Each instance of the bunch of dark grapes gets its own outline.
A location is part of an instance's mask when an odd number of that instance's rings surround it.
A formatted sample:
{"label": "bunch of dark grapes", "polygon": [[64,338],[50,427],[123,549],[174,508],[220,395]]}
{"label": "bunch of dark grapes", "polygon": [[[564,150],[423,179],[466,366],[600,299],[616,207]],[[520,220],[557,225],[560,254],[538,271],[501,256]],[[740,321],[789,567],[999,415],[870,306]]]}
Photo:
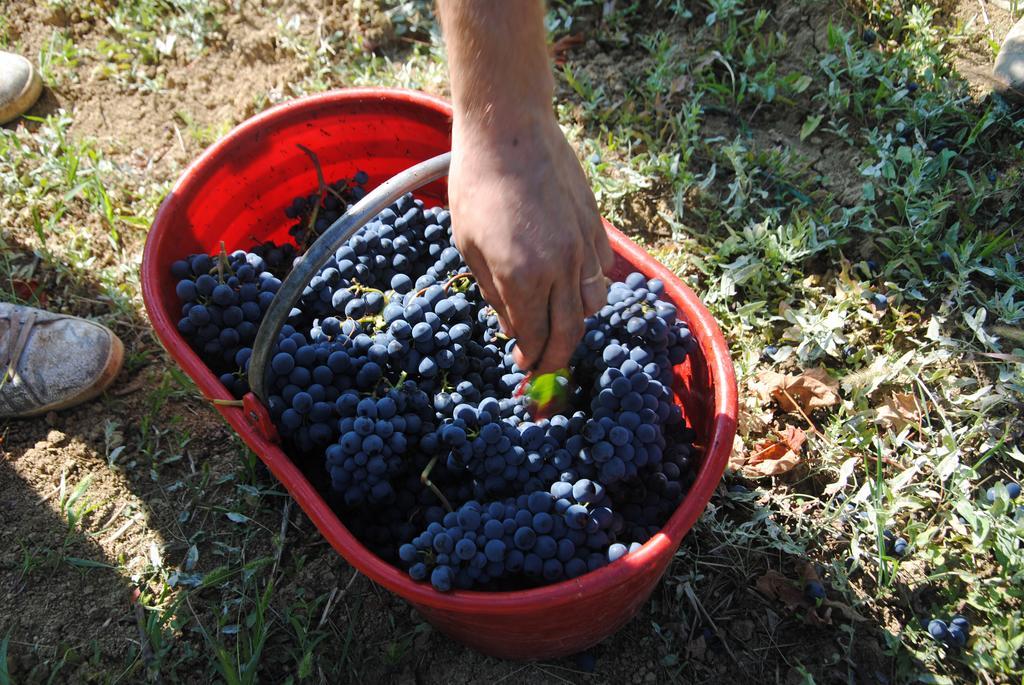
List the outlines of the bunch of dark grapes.
{"label": "bunch of dark grapes", "polygon": [[339,418],[340,439],[326,449],[326,464],[331,477],[332,487],[343,495],[346,507],[355,507],[366,502],[376,504],[392,502],[397,496],[392,482],[405,473],[412,460],[406,461],[403,456],[418,449],[420,437],[426,429],[432,429],[434,416],[430,409],[429,398],[411,380],[396,388],[391,388],[379,397],[363,396],[353,389],[340,394],[335,404]]}
{"label": "bunch of dark grapes", "polygon": [[559,471],[548,459],[558,447],[558,441],[549,430],[550,422],[544,418],[538,423],[519,421],[514,411],[522,404],[504,406],[495,397],[487,397],[477,405],[463,403],[455,406],[451,419],[446,418],[435,435],[428,439],[428,446],[440,450],[448,470],[455,473],[464,472],[480,484],[483,492],[490,496],[542,489],[559,477]]}
{"label": "bunch of dark grapes", "polygon": [[409,566],[410,577],[417,580],[429,580],[437,590],[464,589],[524,577],[535,582],[549,583],[579,576],[615,560],[627,551],[624,545],[613,543],[616,530],[623,522],[611,510],[602,487],[589,481],[580,481],[576,484],[554,483],[549,491],[539,490],[483,505],[471,500],[438,521],[431,521],[426,529],[398,550],[399,559]]}
{"label": "bunch of dark grapes", "polygon": [[617,503],[617,510],[622,515],[627,527],[624,533],[630,540],[641,543],[645,542],[658,531],[676,509],[693,481],[695,465],[691,462],[693,433],[691,429],[685,428],[679,431],[666,451],[665,458],[658,467],[646,470],[641,477],[619,482],[609,488],[609,497]]}
{"label": "bunch of dark grapes", "polygon": [[613,284],[609,291],[609,303],[586,321],[586,332],[573,357],[574,376],[584,403],[583,426],[566,441],[572,464],[563,472],[563,479],[572,480],[582,476],[599,479],[607,485],[636,477],[646,470],[657,470],[666,448],[666,432],[685,427],[678,407],[672,400],[673,367],[685,359],[692,337],[688,328],[677,320],[675,306],[658,298],[664,290],[660,280],[646,280],[640,273],[632,273],[622,282]]}
{"label": "bunch of dark grapes", "polygon": [[[608,302],[597,314],[587,320],[584,338],[577,351],[573,366],[578,373],[595,373],[611,366],[618,368],[627,358],[635,363],[652,378],[670,387],[672,380],[672,368],[683,361],[692,342],[692,336],[686,324],[677,320],[677,311],[673,304],[659,299],[665,287],[658,279],[647,280],[642,274],[632,273],[622,282],[613,283],[609,289]],[[599,359],[595,352],[602,352]]]}
{"label": "bunch of dark grapes", "polygon": [[384,291],[392,291],[399,296],[424,287],[416,282],[419,277],[437,281],[463,266],[451,236],[449,212],[436,208],[424,208],[423,202],[408,194],[400,198],[357,232],[346,244],[339,248],[304,290],[299,304],[294,313],[296,323],[301,324],[317,318],[336,316],[357,319],[380,313],[384,305]]}
{"label": "bunch of dark grapes", "polygon": [[196,254],[171,264],[171,273],[177,280],[175,291],[182,304],[182,317],[178,322],[178,330],[213,369],[222,373],[221,380],[232,393],[239,397],[249,390],[243,371],[251,351],[247,349],[252,343],[264,314],[282,282],[276,273],[285,261],[290,265],[295,256],[294,246],[266,243],[249,252],[241,250],[218,255]]}
{"label": "bunch of dark grapes", "polygon": [[[516,390],[527,376],[512,357],[515,341],[505,336],[452,240],[450,214],[405,195],[357,232],[311,279],[279,337],[270,362],[268,410],[288,452],[301,462],[321,467],[327,496],[352,531],[378,555],[407,569],[413,579],[430,581],[440,592],[456,588],[517,588],[573,578],[613,562],[646,542],[672,515],[692,484],[695,464],[694,436],[673,400],[674,366],[683,361],[694,340],[658,281],[635,273],[610,287],[607,305],[586,320],[584,336],[572,358],[568,398],[555,414],[542,418]],[[193,256],[173,266],[183,304],[181,330],[237,397],[248,391],[244,378],[257,325],[298,253],[295,247],[266,244],[250,252]],[[309,196],[297,199],[285,212],[296,221],[291,233],[303,247],[363,196],[364,173]]]}
{"label": "bunch of dark grapes", "polygon": [[350,390],[370,394],[378,390],[384,378],[386,351],[365,334],[358,334],[351,338],[340,333],[336,339],[311,342],[303,334],[287,324],[282,330],[270,364],[270,395],[267,404],[270,415],[284,438],[289,439],[303,452],[320,449],[337,439],[342,428],[338,421],[344,418],[342,394]]}
{"label": "bunch of dark grapes", "polygon": [[[422,447],[440,451],[450,472],[465,472],[489,498],[548,489],[561,499],[573,489],[586,500],[588,488],[600,494],[601,505],[613,513],[616,524],[609,535],[589,538],[590,547],[607,551],[606,560],[613,560],[650,538],[678,506],[692,481],[691,444],[694,434],[685,424],[671,394],[672,367],[684,359],[692,339],[689,330],[676,320],[674,306],[659,299],[661,284],[635,273],[611,288],[608,306],[587,321],[587,334],[576,353],[574,375],[578,388],[573,399],[575,411],[536,421],[530,420],[524,404],[488,396],[477,404],[462,402],[452,407],[451,395],[438,395],[438,431],[424,438]],[[421,532],[414,562],[406,545],[405,558],[413,578],[428,575],[439,590],[481,582],[474,572],[423,542],[431,537]],[[502,392],[523,377],[511,358],[511,345],[499,352],[493,345]],[[477,319],[479,332],[485,336],[495,327],[487,321],[493,315],[480,308]],[[495,565],[481,577],[505,577]],[[546,580],[559,579],[552,562]],[[578,560],[563,577],[569,577],[580,568]],[[446,520],[443,524],[458,532],[458,527]],[[518,556],[512,555],[513,566],[518,568]]]}
{"label": "bunch of dark grapes", "polygon": [[308,246],[350,208],[356,202],[363,198],[367,192],[364,187],[370,177],[363,171],[357,171],[352,179],[341,179],[324,187],[321,191],[312,193],[305,197],[296,197],[285,210],[285,216],[297,221],[289,230],[289,234],[301,245]]}

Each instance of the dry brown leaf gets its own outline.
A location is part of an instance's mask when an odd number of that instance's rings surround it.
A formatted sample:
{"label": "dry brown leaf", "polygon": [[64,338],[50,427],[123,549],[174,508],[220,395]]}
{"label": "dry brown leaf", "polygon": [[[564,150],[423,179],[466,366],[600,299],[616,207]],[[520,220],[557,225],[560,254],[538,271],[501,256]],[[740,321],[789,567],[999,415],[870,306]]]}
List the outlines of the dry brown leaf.
{"label": "dry brown leaf", "polygon": [[868,619],[857,612],[852,608],[844,603],[834,600],[826,599],[822,601],[822,606],[838,609],[849,621],[865,621]]}
{"label": "dry brown leaf", "polygon": [[829,375],[824,368],[816,368],[805,371],[799,375],[782,374],[774,371],[765,371],[759,374],[752,387],[764,403],[773,398],[784,411],[791,412],[799,410],[807,414],[815,409],[833,406],[839,402],[838,389],[839,383]]}
{"label": "dry brown leaf", "polygon": [[786,375],[770,370],[766,370],[759,373],[755,378],[748,380],[748,385],[762,403],[767,403],[773,399],[773,390],[779,386],[785,384]]}
{"label": "dry brown leaf", "polygon": [[762,594],[769,599],[781,601],[789,610],[800,607],[811,608],[811,604],[802,591],[794,582],[775,570],[769,570],[756,580],[756,589]]}
{"label": "dry brown leaf", "polygon": [[674,94],[686,91],[689,92],[692,87],[694,79],[688,75],[681,75],[673,80],[670,84],[670,93]]}
{"label": "dry brown leaf", "polygon": [[744,475],[753,478],[780,475],[793,469],[799,462],[799,457],[781,443],[771,443],[754,454],[752,458],[745,463],[741,469]]}
{"label": "dry brown leaf", "polygon": [[774,418],[774,410],[762,410],[760,401],[753,395],[744,393],[739,403],[739,409],[737,423],[737,430],[739,434],[745,437],[749,435],[763,435],[766,431]]}
{"label": "dry brown leaf", "polygon": [[739,435],[735,435],[732,449],[729,457],[728,468],[734,471],[741,470],[747,459],[747,451],[744,443],[742,439]]}
{"label": "dry brown leaf", "polygon": [[48,306],[48,295],[46,291],[40,287],[39,282],[34,279],[26,280],[14,278],[10,282],[13,292],[22,300],[28,302],[37,302],[39,307],[44,308]]}
{"label": "dry brown leaf", "polygon": [[854,264],[844,257],[840,257],[840,271],[837,279],[836,296],[841,295],[840,286],[845,286],[844,290],[849,291],[853,290],[856,291],[863,288],[863,281],[853,273]]}
{"label": "dry brown leaf", "polygon": [[754,449],[744,461],[733,468],[741,471],[746,476],[753,478],[778,475],[787,472],[796,466],[800,461],[800,453],[806,438],[805,432],[799,428],[791,426],[787,426],[786,430],[778,434],[777,438],[768,438],[755,445]]}
{"label": "dry brown leaf", "polygon": [[885,426],[892,428],[898,432],[908,425],[920,423],[923,414],[916,397],[913,393],[899,393],[893,392],[883,405],[876,409],[876,419]]}
{"label": "dry brown leaf", "polygon": [[863,621],[867,619],[846,604],[825,598],[818,603],[809,598],[801,588],[811,581],[821,582],[813,564],[805,562],[798,567],[799,581],[791,580],[777,571],[770,570],[756,580],[756,589],[768,599],[778,601],[785,605],[788,610],[802,610],[804,622],[810,625],[819,626],[830,625],[832,621],[833,609],[837,610],[849,621]]}
{"label": "dry brown leaf", "polygon": [[803,411],[809,413],[814,409],[828,407],[838,403],[839,399],[837,392],[839,386],[838,382],[830,377],[825,369],[817,368],[806,371],[799,376],[793,377],[785,388],[781,388],[773,395],[785,411],[793,411],[796,407],[790,399],[796,402]]}

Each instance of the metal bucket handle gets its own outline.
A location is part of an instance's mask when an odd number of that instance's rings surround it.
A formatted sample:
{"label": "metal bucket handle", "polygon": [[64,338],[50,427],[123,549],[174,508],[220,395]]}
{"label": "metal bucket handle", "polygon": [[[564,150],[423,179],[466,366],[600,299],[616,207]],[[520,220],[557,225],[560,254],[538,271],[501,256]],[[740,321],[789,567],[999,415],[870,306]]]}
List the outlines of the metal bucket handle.
{"label": "metal bucket handle", "polygon": [[271,353],[292,309],[299,300],[303,291],[313,277],[344,243],[375,216],[405,194],[446,176],[449,170],[452,153],[446,152],[402,171],[369,192],[324,231],[304,254],[282,283],[265,314],[254,341],[248,368],[248,382],[251,390],[265,405],[269,396],[270,379],[268,375]]}

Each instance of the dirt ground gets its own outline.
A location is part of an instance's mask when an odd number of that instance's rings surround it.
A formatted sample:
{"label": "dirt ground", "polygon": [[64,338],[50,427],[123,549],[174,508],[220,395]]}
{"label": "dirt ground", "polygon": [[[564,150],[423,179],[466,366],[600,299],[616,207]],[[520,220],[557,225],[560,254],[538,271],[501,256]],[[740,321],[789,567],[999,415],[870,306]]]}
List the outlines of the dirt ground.
{"label": "dirt ground", "polygon": [[[117,680],[109,669],[153,648],[145,636],[148,617],[132,601],[159,567],[185,565],[191,546],[199,551],[198,569],[209,570],[231,555],[270,555],[281,515],[262,508],[252,515],[259,529],[246,538],[242,551],[219,544],[237,533],[221,504],[233,501],[241,486],[273,491],[275,483],[252,463],[228,427],[176,373],[149,329],[136,291],[133,315],[113,310],[90,273],[55,269],[34,257],[35,238],[26,226],[4,227],[11,260],[34,279],[56,309],[103,319],[123,337],[129,351],[125,370],[104,398],[60,414],[3,424],[0,471],[0,636],[10,636],[9,669],[31,681],[40,678],[39,659],[63,660],[58,681]],[[769,603],[753,589],[754,572],[716,546],[715,533],[697,527],[650,603],[624,630],[593,650],[598,666],[591,675],[572,657],[549,664],[506,663],[477,655],[433,632],[401,601],[359,577],[324,542],[296,508],[288,520],[287,557],[303,560],[283,582],[280,596],[297,600],[344,589],[328,621],[370,655],[362,675],[367,682],[560,682],[659,683],[670,659],[686,659],[696,682],[803,682],[803,667],[813,670],[817,682],[886,683],[891,658],[876,629],[862,624],[811,627]],[[288,84],[301,78],[307,68],[279,46],[276,22],[284,3],[260,2],[257,7],[228,13],[200,57],[181,51],[148,70],[165,84],[157,91],[130,89],[98,74],[96,52],[106,32],[102,22],[20,1],[5,9],[12,41],[32,54],[57,28],[64,28],[84,53],[75,78],[47,90],[32,114],[41,116],[65,110],[73,120],[71,135],[92,140],[128,176],[170,182],[210,141],[187,131],[220,131],[289,96]],[[856,199],[858,159],[825,150],[814,136],[800,143],[797,117],[754,132],[755,138],[793,147],[827,190]],[[626,79],[637,56],[625,49],[612,53],[591,41],[573,55],[599,80]],[[777,21],[801,26],[799,51],[811,51],[829,17],[779,2]],[[977,73],[977,88],[985,88],[986,50],[966,44],[961,51],[964,73]],[[184,625],[177,634],[179,657],[207,648],[201,633]],[[634,230],[659,231],[650,203],[636,202]],[[960,2],[949,14],[951,20],[979,21],[975,2]],[[989,22],[994,36],[1008,29],[1008,15],[989,4]],[[128,236],[125,254],[140,258],[144,230]],[[838,664],[839,644],[854,641],[855,662]],[[321,8],[287,2],[287,11],[305,13],[313,23]],[[699,602],[686,594],[692,579],[702,583]],[[724,116],[707,124],[728,131],[734,125]],[[197,607],[190,612],[198,622],[217,620]],[[87,478],[87,497],[70,496]],[[80,527],[69,524],[68,513],[82,516]],[[396,643],[412,657],[392,653]]]}

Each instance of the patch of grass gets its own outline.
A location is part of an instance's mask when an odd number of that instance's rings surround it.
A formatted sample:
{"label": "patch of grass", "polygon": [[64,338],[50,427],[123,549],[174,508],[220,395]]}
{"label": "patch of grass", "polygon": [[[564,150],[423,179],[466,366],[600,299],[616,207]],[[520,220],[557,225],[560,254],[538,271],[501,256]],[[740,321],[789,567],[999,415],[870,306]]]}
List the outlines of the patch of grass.
{"label": "patch of grass", "polygon": [[194,119],[187,111],[181,110],[176,113],[176,118],[184,124],[189,138],[204,148],[215,142],[228,133],[231,127],[227,122],[205,126],[198,125]]}
{"label": "patch of grass", "polygon": [[50,87],[59,89],[68,82],[75,82],[79,79],[78,68],[80,64],[81,50],[72,37],[63,31],[54,30],[47,41],[40,47],[39,56],[39,71],[42,81]]}
{"label": "patch of grass", "polygon": [[[141,253],[141,236],[170,180],[155,181],[108,160],[93,142],[70,138],[71,117],[63,112],[38,121],[39,126],[33,134],[24,129],[0,130],[0,193],[4,194],[7,208],[5,244],[12,240],[32,247],[37,258],[25,262],[6,255],[4,277],[9,298],[21,299],[25,291],[14,288],[14,281],[35,281],[40,262],[55,270],[55,289],[47,290],[47,298],[53,305],[76,309],[86,297],[116,330],[137,325],[140,308],[137,262]],[[91,284],[83,283],[83,274],[88,274]],[[33,298],[43,291],[32,290]]]}
{"label": "patch of grass", "polygon": [[309,19],[298,13],[280,16],[277,20],[279,46],[306,65],[306,75],[300,82],[288,84],[293,95],[299,96],[323,91],[333,87],[353,87],[366,86],[411,88],[440,93],[445,87],[447,78],[445,55],[436,29],[422,37],[423,8],[416,10],[413,6],[421,3],[405,2],[374,16],[378,24],[373,32],[399,36],[381,49],[377,49],[367,34],[341,25],[334,14],[327,22],[322,18],[311,28]]}
{"label": "patch of grass", "polygon": [[111,78],[128,88],[152,91],[161,89],[161,79],[150,68],[176,53],[195,58],[218,36],[220,16],[224,9],[223,5],[209,0],[116,0],[82,4],[66,0],[46,0],[49,7],[65,16],[101,24],[107,29],[96,45],[96,51],[103,59],[99,73],[102,77]]}
{"label": "patch of grass", "polygon": [[[735,583],[749,583],[772,557],[817,559],[832,569],[831,587],[860,611],[899,617],[885,629],[896,681],[957,679],[965,672],[1019,676],[1020,602],[1015,580],[1022,571],[1019,527],[1012,503],[985,503],[983,490],[994,481],[1021,478],[1021,364],[1020,203],[1024,186],[1023,117],[997,98],[975,101],[945,56],[949,34],[936,20],[936,7],[872,4],[867,20],[882,36],[900,36],[899,42],[869,46],[839,19],[826,23],[825,50],[804,68],[781,73],[790,27],[779,26],[769,9],[745,2],[708,2],[687,18],[635,39],[649,52],[622,93],[615,95],[580,62],[563,68],[566,96],[559,110],[591,164],[602,210],[628,228],[657,230],[687,245],[656,241],[654,252],[677,273],[690,274],[732,343],[742,389],[766,367],[790,370],[825,364],[843,384],[844,402],[834,412],[818,415],[803,467],[764,490],[751,522],[782,516],[786,521],[749,536],[747,527],[715,508],[703,518],[701,534],[717,533],[713,569],[736,568]],[[921,621],[962,612],[972,617],[975,637],[964,651],[948,649],[929,638]],[[802,416],[787,416],[747,395],[740,426],[747,442],[788,423],[810,428]],[[923,409],[919,421],[895,428],[879,420],[879,406],[892,392],[914,395]],[[845,188],[797,143],[814,137],[847,160]],[[769,145],[754,133],[775,112],[788,144]],[[653,223],[628,211],[653,193],[667,201]],[[885,548],[887,529],[908,537],[912,553],[902,560]],[[846,486],[830,497],[822,492],[848,461],[853,469]],[[683,139],[686,162],[660,166],[654,162]],[[692,571],[684,582],[707,598],[700,584],[716,585],[708,574]],[[690,113],[686,136],[678,136],[672,113]],[[885,294],[888,308],[881,312],[868,298]],[[684,664],[671,670],[677,676],[695,672]],[[762,351],[769,344],[779,348],[768,360]],[[720,114],[719,106],[744,115]]]}

